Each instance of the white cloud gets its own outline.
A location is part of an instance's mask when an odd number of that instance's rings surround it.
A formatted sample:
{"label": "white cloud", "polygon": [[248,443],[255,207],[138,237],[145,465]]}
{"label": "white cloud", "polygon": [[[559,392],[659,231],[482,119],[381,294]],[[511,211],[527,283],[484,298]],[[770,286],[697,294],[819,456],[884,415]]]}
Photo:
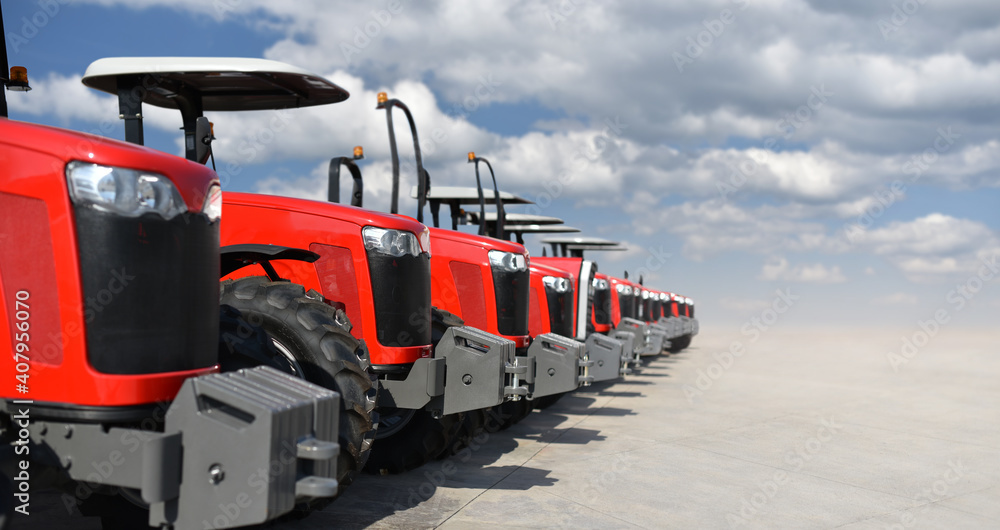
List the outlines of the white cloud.
{"label": "white cloud", "polygon": [[846,279],[838,265],[828,268],[822,264],[814,264],[810,265],[802,264],[790,267],[788,260],[782,257],[769,259],[764,265],[758,279],[765,281],[782,281],[800,283],[844,283]]}
{"label": "white cloud", "polygon": [[[403,2],[394,14],[386,10],[387,3],[331,4],[322,1],[278,2],[263,0],[150,0],[141,4],[125,0],[89,0],[100,5],[136,9],[160,6],[266,29],[279,35],[264,55],[318,71],[344,70],[385,85],[401,79],[425,79],[448,107],[475,94],[482,76],[491,76],[502,84],[491,102],[536,103],[594,124],[616,114],[634,126],[624,136],[648,147],[661,144],[720,144],[733,137],[758,139],[785,133],[780,120],[799,115],[794,134],[782,142],[817,144],[825,139],[854,151],[890,154],[922,152],[928,140],[922,133],[940,126],[940,116],[955,116],[964,129],[963,144],[977,145],[996,138],[994,129],[975,115],[992,111],[1000,99],[994,88],[1000,81],[1000,63],[984,51],[994,39],[984,29],[1000,23],[992,4],[952,2],[924,8],[907,23],[904,34],[921,36],[905,45],[888,46],[877,30],[877,19],[892,15],[891,10],[852,5],[845,9],[796,0],[718,2],[713,5],[678,2],[647,4],[576,2],[555,4],[489,1],[462,4]],[[672,53],[683,52],[689,40],[705,30],[703,21],[717,17],[723,7],[732,8],[735,18],[683,73],[675,71]],[[774,174],[818,169],[816,175],[807,175],[804,192],[824,194],[837,188],[828,167],[790,156]],[[822,86],[833,94],[818,102],[812,89]],[[568,4],[572,7],[555,21],[551,15]]]}
{"label": "white cloud", "polygon": [[640,233],[652,233],[662,229],[681,237],[684,242],[682,249],[684,255],[690,259],[701,260],[725,252],[748,252],[764,254],[813,251],[832,253],[843,252],[848,249],[846,242],[828,234],[828,230],[824,224],[807,218],[803,220],[803,210],[800,205],[766,206],[747,208],[725,201],[714,199],[701,202],[686,202],[679,205],[663,208],[655,214],[637,214],[634,229]]}
{"label": "white cloud", "polygon": [[874,253],[884,255],[929,255],[971,251],[994,238],[993,231],[982,223],[965,219],[960,219],[938,213],[934,213],[908,222],[892,222],[887,227],[862,232],[855,237],[858,243],[872,249]]}
{"label": "white cloud", "polygon": [[995,232],[981,222],[956,218],[938,213],[934,213],[908,222],[895,221],[885,227],[858,233],[853,238],[859,249],[883,256],[900,270],[909,279],[916,282],[932,282],[952,279],[972,273],[982,266],[981,259],[1000,249],[1000,239]]}

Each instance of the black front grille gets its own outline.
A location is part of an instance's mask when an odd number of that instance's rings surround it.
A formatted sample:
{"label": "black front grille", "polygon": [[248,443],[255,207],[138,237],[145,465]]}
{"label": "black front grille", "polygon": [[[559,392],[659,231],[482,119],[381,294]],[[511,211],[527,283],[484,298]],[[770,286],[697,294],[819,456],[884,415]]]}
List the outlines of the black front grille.
{"label": "black front grille", "polygon": [[595,289],[593,298],[594,320],[597,324],[608,325],[611,323],[611,293],[609,289]]}
{"label": "black front grille", "polygon": [[635,318],[635,298],[630,294],[618,293],[621,318]]}
{"label": "black front grille", "polygon": [[106,374],[132,374],[159,373],[204,368],[216,364],[219,309],[219,223],[210,223],[203,214],[187,213],[168,221],[151,214],[137,218],[128,218],[80,205],[75,211],[88,359],[94,369]]}
{"label": "black front grille", "polygon": [[431,325],[430,257],[426,252],[416,257],[409,255],[394,257],[374,252],[368,252],[368,262],[372,284],[378,341],[381,345],[392,347],[401,347],[427,345],[431,344]]}
{"label": "black front grille", "polygon": [[550,320],[550,331],[561,336],[572,338],[574,336],[573,331],[572,305],[574,298],[572,289],[563,293],[559,293],[547,286],[545,289]]}
{"label": "black front grille", "polygon": [[530,274],[527,270],[515,272],[504,271],[494,267],[492,270],[497,308],[498,330],[501,335],[516,336],[528,335],[529,289]]}

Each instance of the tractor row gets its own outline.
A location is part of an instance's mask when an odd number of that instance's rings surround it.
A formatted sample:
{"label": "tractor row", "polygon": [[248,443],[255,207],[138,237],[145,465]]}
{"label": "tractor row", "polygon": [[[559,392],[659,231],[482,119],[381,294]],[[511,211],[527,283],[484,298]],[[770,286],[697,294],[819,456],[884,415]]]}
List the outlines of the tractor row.
{"label": "tractor row", "polygon": [[[646,357],[682,350],[699,330],[690,299],[602,273],[582,252],[616,248],[613,242],[575,237],[548,238],[553,257],[530,257],[522,243],[524,233],[571,233],[552,219],[505,212],[505,206],[527,201],[479,184],[479,164],[489,161],[470,153],[477,180],[476,188],[433,187],[422,160],[416,126],[406,104],[380,93],[376,107],[386,112],[394,175],[391,212],[363,209],[362,152],[331,160],[328,202],[222,191],[214,166],[213,130],[204,113],[307,107],[344,101],[348,91],[321,77],[280,62],[252,58],[104,58],[89,65],[83,83],[117,96],[126,142],[6,119],[0,119],[0,259],[1,341],[12,345],[0,366],[8,381],[0,386],[0,525],[29,512],[32,492],[54,486],[85,514],[100,515],[105,528],[212,528],[248,526],[324,507],[363,471],[379,474],[401,473],[460,450],[482,431],[504,429],[577,388],[626,376]],[[181,112],[185,159],[143,147],[143,105],[175,109]],[[415,155],[417,218],[398,215],[400,167],[391,112],[398,107],[409,121]],[[338,204],[341,167],[352,175],[351,205]],[[451,206],[452,229],[437,227],[441,204]],[[28,88],[20,69],[3,84]],[[476,222],[478,235],[457,230],[458,222]],[[423,224],[424,206],[430,207],[434,226]],[[478,216],[461,207],[479,203]]]}

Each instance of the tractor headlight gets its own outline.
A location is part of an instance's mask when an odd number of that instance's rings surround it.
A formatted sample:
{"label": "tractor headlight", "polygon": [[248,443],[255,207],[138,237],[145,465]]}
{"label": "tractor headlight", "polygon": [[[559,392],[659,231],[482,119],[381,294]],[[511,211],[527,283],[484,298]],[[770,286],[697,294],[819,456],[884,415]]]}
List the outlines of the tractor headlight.
{"label": "tractor headlight", "polygon": [[366,250],[373,251],[395,257],[400,257],[407,255],[418,257],[422,252],[420,241],[417,236],[408,231],[388,229],[371,226],[362,228],[362,233]]}
{"label": "tractor headlight", "polygon": [[543,277],[543,282],[546,288],[560,294],[568,292],[570,289],[570,282],[565,278],[550,276]]}
{"label": "tractor headlight", "polygon": [[491,266],[509,272],[518,272],[527,270],[527,260],[523,254],[499,251],[500,250],[490,250],[488,255]]}
{"label": "tractor headlight", "polygon": [[669,301],[669,295],[665,293],[660,293],[659,297],[660,301]]}
{"label": "tractor headlight", "polygon": [[596,279],[596,277],[593,281],[593,287],[598,290],[608,290],[609,286],[608,281],[603,279]]}
{"label": "tractor headlight", "polygon": [[155,213],[168,220],[187,211],[187,207],[173,183],[165,177],[155,173],[74,161],[65,166],[71,199],[78,204],[90,204],[99,209],[115,213],[127,217],[137,217],[149,213]]}
{"label": "tractor headlight", "polygon": [[649,298],[650,297],[650,293],[648,291],[644,290],[643,290],[641,294],[641,296],[644,300]]}
{"label": "tractor headlight", "polygon": [[202,212],[209,217],[210,221],[216,221],[221,219],[223,202],[221,189],[219,185],[213,184],[210,188],[203,205]]}
{"label": "tractor headlight", "polygon": [[632,289],[630,286],[622,284],[618,284],[616,288],[617,292],[624,295],[631,295],[632,293]]}

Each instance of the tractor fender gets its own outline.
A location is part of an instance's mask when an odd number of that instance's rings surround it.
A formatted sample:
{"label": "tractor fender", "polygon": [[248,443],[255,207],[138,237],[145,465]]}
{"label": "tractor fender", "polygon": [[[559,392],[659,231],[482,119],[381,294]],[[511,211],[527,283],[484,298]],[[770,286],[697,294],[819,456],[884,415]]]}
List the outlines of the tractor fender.
{"label": "tractor fender", "polygon": [[[256,263],[267,264],[272,260],[294,260],[312,263],[318,260],[320,256],[308,250],[294,248],[276,245],[260,244],[234,244],[220,247],[220,277],[224,277],[239,269]],[[270,269],[269,265],[265,265],[265,270]],[[273,277],[272,281],[276,281]]]}

